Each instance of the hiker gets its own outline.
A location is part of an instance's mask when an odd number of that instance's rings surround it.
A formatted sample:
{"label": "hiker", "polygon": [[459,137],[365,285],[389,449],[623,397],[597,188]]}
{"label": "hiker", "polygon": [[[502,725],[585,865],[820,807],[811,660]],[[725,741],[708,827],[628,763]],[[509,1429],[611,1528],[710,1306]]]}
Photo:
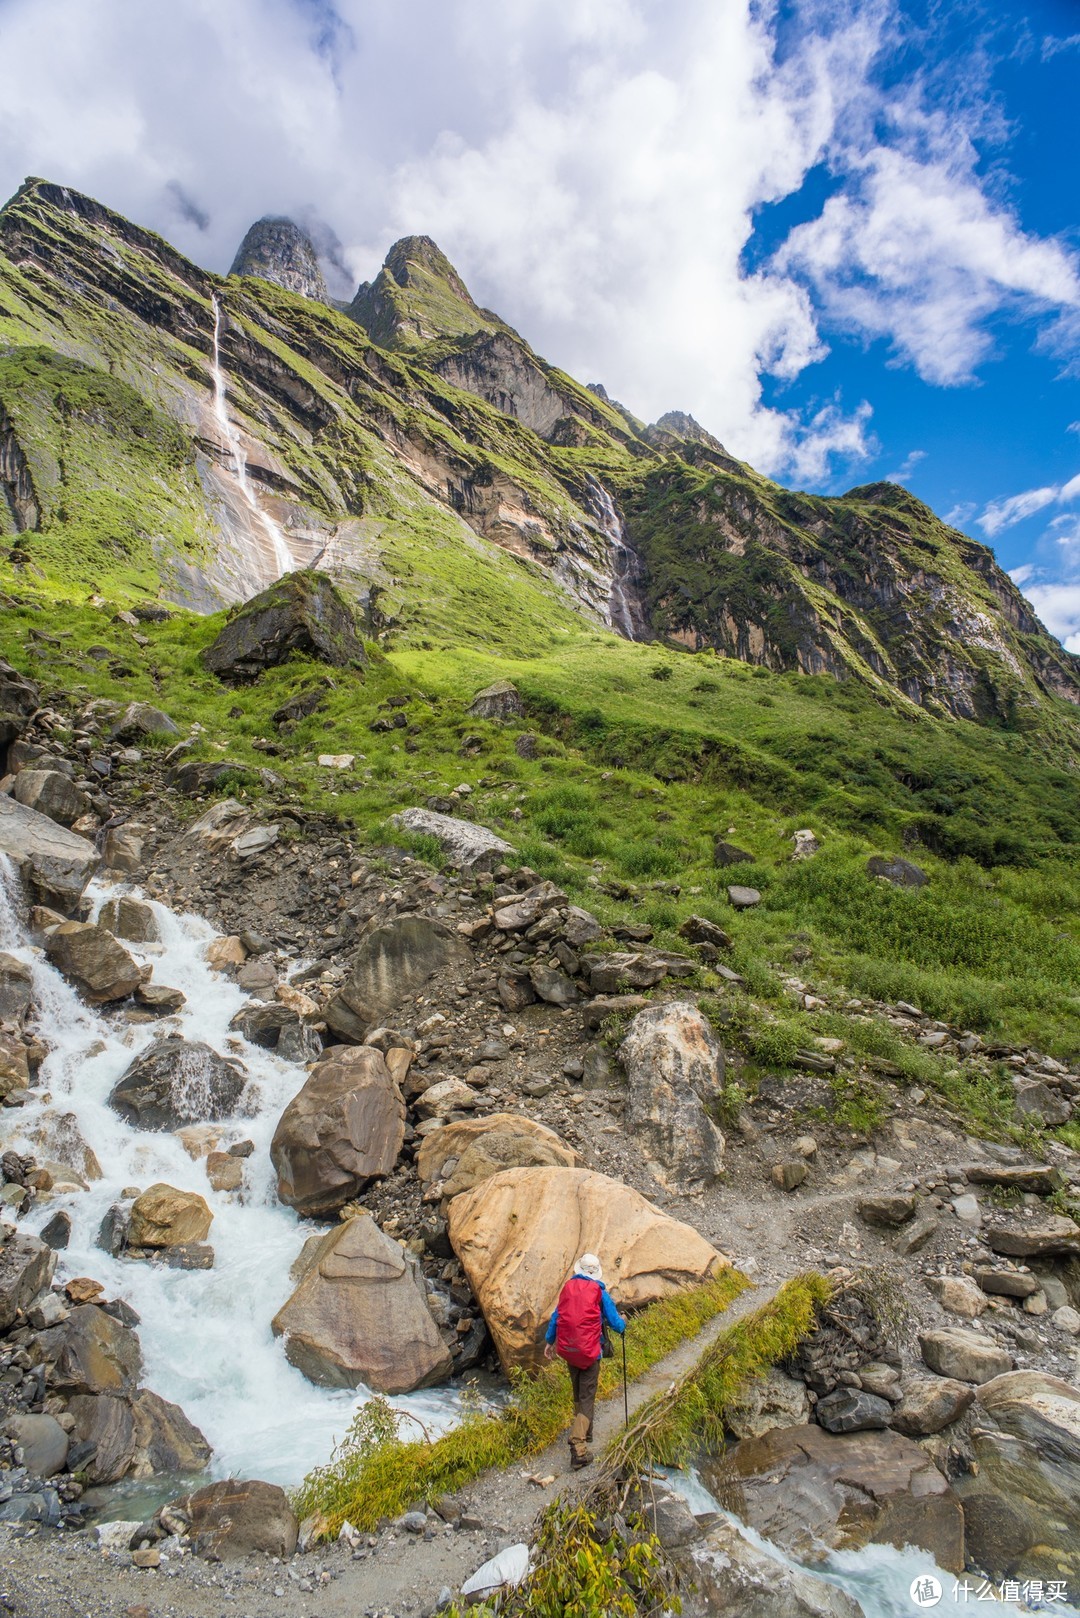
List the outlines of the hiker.
{"label": "hiker", "polygon": [[574,1400],[574,1416],[569,1435],[571,1467],[577,1469],[587,1466],[593,1457],[587,1446],[592,1440],[593,1417],[603,1346],[602,1332],[605,1324],[622,1335],[626,1326],[603,1282],[600,1261],[596,1254],[586,1253],[581,1256],[571,1277],[563,1286],[546,1331],[545,1358],[550,1359],[556,1354],[568,1364]]}

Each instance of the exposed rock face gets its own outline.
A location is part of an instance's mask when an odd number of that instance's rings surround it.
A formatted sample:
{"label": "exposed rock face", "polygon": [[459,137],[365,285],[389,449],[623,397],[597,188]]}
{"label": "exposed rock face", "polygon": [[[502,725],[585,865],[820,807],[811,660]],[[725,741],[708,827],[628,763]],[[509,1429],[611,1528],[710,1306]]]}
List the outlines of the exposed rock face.
{"label": "exposed rock face", "polygon": [[137,1198],[132,1206],[128,1240],[130,1245],[136,1247],[168,1248],[183,1244],[203,1242],[209,1230],[213,1216],[204,1198],[195,1193],[181,1191],[162,1182],[150,1187]]}
{"label": "exposed rock face", "polygon": [[353,1387],[363,1383],[381,1393],[400,1393],[445,1380],[453,1364],[428,1308],[416,1261],[365,1215],[348,1220],[331,1231],[317,1246],[295,1291],[272,1321],[275,1334],[284,1335],[286,1356],[314,1383],[337,1387]]}
{"label": "exposed rock face", "polygon": [[446,1125],[425,1137],[418,1154],[417,1167],[421,1180],[430,1185],[437,1185],[442,1197],[449,1198],[471,1189],[493,1174],[515,1167],[550,1166],[575,1167],[579,1161],[577,1153],[565,1145],[553,1131],[525,1117],[513,1114],[493,1114],[481,1119],[469,1119]]}
{"label": "exposed rock face", "polygon": [[180,1407],[147,1389],[140,1389],[132,1400],[135,1446],[131,1475],[138,1477],[172,1473],[191,1473],[201,1471],[208,1465],[213,1452],[201,1431],[191,1422]]}
{"label": "exposed rock face", "polygon": [[723,1172],[724,1137],[705,1108],[718,1102],[723,1086],[723,1055],[705,1019],[693,1002],[673,1002],[638,1012],[619,1051],[627,1076],[626,1124],[642,1138],[656,1175],[669,1189],[685,1191],[696,1184],[709,1183]]}
{"label": "exposed rock face", "polygon": [[266,216],[253,224],[248,230],[237,252],[229,273],[235,275],[259,277],[309,299],[329,303],[329,296],[313,244],[306,233],[288,217]]}
{"label": "exposed rock face", "polygon": [[32,901],[67,914],[73,910],[101,860],[92,843],[48,818],[0,793],[0,852],[8,855],[19,870]]}
{"label": "exposed rock face", "polygon": [[303,1088],[284,1110],[269,1148],[278,1178],[278,1195],[304,1217],[328,1217],[357,1195],[370,1180],[391,1173],[404,1142],[405,1104],[380,1052],[370,1047],[332,1047],[314,1069]]}
{"label": "exposed rock face", "polygon": [[210,1485],[171,1503],[170,1514],[181,1513],[190,1522],[189,1533],[200,1553],[221,1560],[234,1560],[260,1553],[287,1561],[297,1549],[298,1524],[283,1488],[260,1481],[231,1479]]}
{"label": "exposed rock face", "polygon": [[156,1041],[135,1061],[117,1083],[109,1096],[110,1105],[129,1121],[146,1130],[163,1131],[226,1117],[234,1113],[246,1080],[242,1067],[225,1059],[206,1044],[171,1036]]}
{"label": "exposed rock face", "polygon": [[32,975],[28,965],[5,952],[0,952],[0,1021],[16,1022],[20,1020],[30,1004],[32,993]]}
{"label": "exposed rock face", "polygon": [[806,1424],[810,1416],[810,1403],[805,1383],[772,1367],[765,1376],[750,1383],[738,1402],[725,1413],[725,1426],[738,1438],[761,1437],[774,1428]]}
{"label": "exposed rock face", "polygon": [[348,1040],[361,1040],[369,1029],[385,1021],[404,999],[414,994],[437,973],[453,967],[463,972],[472,958],[468,946],[442,922],[425,916],[403,916],[376,928],[363,939],[354,957],[350,978],[326,1008],[326,1021],[332,1030]]}
{"label": "exposed rock face", "polygon": [[0,1333],[6,1332],[13,1325],[20,1310],[24,1310],[41,1291],[49,1285],[56,1267],[56,1255],[48,1245],[30,1234],[19,1231],[0,1244]]}
{"label": "exposed rock face", "polygon": [[813,1563],[829,1549],[857,1548],[870,1542],[917,1547],[928,1552],[941,1568],[960,1573],[964,1565],[964,1516],[958,1497],[921,1448],[911,1440],[891,1431],[831,1435],[816,1425],[775,1429],[759,1438],[743,1440],[718,1461],[707,1463],[702,1470],[706,1483],[721,1502],[729,1504],[746,1523],[798,1559]]}
{"label": "exposed rock face", "polygon": [[994,1252],[1011,1257],[1067,1256],[1080,1255],[1080,1228],[1075,1221],[1064,1215],[1041,1213],[1038,1217],[1029,1220],[1009,1219],[989,1227],[985,1230],[985,1239]]}
{"label": "exposed rock face", "polygon": [[65,1322],[40,1334],[39,1340],[50,1365],[49,1384],[62,1392],[73,1394],[131,1394],[134,1390],[142,1370],[142,1355],[135,1333],[93,1304],[82,1304],[72,1310]]}
{"label": "exposed rock face", "polygon": [[462,871],[477,872],[494,870],[506,857],[516,852],[511,844],[486,828],[456,817],[425,809],[409,808],[391,817],[391,823],[403,830],[417,834],[433,836],[439,841],[449,864]]}
{"label": "exposed rock face", "polygon": [[561,1288],[583,1251],[599,1255],[610,1290],[620,1307],[637,1308],[707,1279],[729,1263],[693,1229],[663,1214],[637,1192],[601,1174],[582,1169],[531,1167],[497,1173],[449,1202],[449,1237],[479,1302],[505,1368],[540,1364],[543,1332]]}
{"label": "exposed rock face", "polygon": [[215,640],[201,653],[204,665],[226,683],[240,684],[252,681],[266,669],[283,663],[296,651],[335,667],[362,666],[366,659],[351,606],[326,574],[301,571],[285,575],[269,588],[234,611]]}
{"label": "exposed rock face", "polygon": [[36,684],[20,674],[6,660],[0,659],[0,766],[3,762],[9,744],[22,735],[40,704],[40,694]]}

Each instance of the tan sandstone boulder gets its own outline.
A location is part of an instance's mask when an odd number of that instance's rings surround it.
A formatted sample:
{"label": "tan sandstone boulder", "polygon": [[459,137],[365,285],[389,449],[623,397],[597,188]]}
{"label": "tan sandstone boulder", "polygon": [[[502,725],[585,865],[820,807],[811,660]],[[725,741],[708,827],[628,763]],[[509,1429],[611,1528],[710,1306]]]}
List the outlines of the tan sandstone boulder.
{"label": "tan sandstone boulder", "polygon": [[416,1163],[421,1181],[445,1198],[470,1189],[495,1173],[516,1167],[546,1166],[577,1167],[579,1156],[547,1127],[519,1114],[499,1113],[482,1118],[462,1120],[434,1131],[423,1140]]}
{"label": "tan sandstone boulder", "polygon": [[402,1393],[447,1379],[453,1364],[426,1303],[423,1281],[414,1258],[378,1228],[370,1216],[362,1215],[340,1224],[301,1256],[307,1263],[297,1287],[271,1323],[275,1335],[284,1335],[286,1357],[312,1381],[323,1386],[354,1387],[361,1383],[381,1393]]}
{"label": "tan sandstone boulder", "polygon": [[382,1053],[372,1047],[335,1046],[326,1052],[280,1118],[270,1148],[281,1200],[306,1217],[330,1216],[357,1195],[370,1180],[392,1172],[404,1141],[405,1107],[401,1092],[391,1076]]}
{"label": "tan sandstone boulder", "polygon": [[196,1193],[183,1191],[158,1182],[141,1194],[132,1205],[128,1241],[129,1246],[163,1248],[204,1241],[214,1216],[204,1198]]}
{"label": "tan sandstone boulder", "polygon": [[664,1214],[633,1189],[597,1172],[574,1168],[528,1167],[499,1172],[449,1202],[449,1235],[494,1338],[504,1367],[538,1365],[542,1357],[542,1334],[562,1286],[583,1250],[600,1256],[606,1282],[620,1308],[638,1308],[702,1282],[730,1264],[694,1229]]}

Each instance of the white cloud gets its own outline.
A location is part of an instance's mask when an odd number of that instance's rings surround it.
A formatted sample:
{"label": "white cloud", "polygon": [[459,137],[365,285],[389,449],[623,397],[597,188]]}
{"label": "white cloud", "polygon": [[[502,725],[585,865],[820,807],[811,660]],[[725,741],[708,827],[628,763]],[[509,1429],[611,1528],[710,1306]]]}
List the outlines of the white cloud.
{"label": "white cloud", "polygon": [[921,449],[913,449],[908,453],[899,467],[886,475],[885,481],[900,483],[906,482],[913,474],[918,465],[926,458],[927,452]]}
{"label": "white cloud", "polygon": [[1061,513],[1051,521],[1036,547],[1036,559],[1013,570],[1011,576],[1033,606],[1045,626],[1071,651],[1080,653],[1080,517],[1074,513]]}
{"label": "white cloud", "polygon": [[1061,484],[1032,489],[989,503],[977,520],[978,525],[989,538],[1055,504],[1067,504],[1080,495],[1080,474]]}
{"label": "white cloud", "polygon": [[[227,0],[155,6],[132,0],[0,0],[0,47],[6,70],[0,113],[0,189],[13,190],[26,172],[42,173],[97,195],[212,267],[225,270],[246,227],[263,212],[282,212],[323,223],[355,279],[371,277],[395,235],[424,231],[439,240],[479,298],[518,326],[539,351],[586,380],[600,380],[642,416],[685,408],[761,469],[811,481],[870,452],[869,404],[855,400],[796,409],[766,402],[763,379],[795,380],[827,352],[828,326],[888,339],[898,359],[937,383],[966,379],[989,350],[985,322],[1003,308],[1028,314],[1080,308],[1076,263],[1059,243],[1035,238],[982,187],[968,123],[946,116],[923,87],[886,97],[874,74],[899,37],[895,0],[804,0],[785,21],[784,51],[777,51],[778,11],[750,0],[690,0],[665,8],[650,0],[514,0]],[[797,192],[811,167],[829,164],[838,187],[816,220],[798,228],[771,261],[749,271],[743,258],[760,206]]]}

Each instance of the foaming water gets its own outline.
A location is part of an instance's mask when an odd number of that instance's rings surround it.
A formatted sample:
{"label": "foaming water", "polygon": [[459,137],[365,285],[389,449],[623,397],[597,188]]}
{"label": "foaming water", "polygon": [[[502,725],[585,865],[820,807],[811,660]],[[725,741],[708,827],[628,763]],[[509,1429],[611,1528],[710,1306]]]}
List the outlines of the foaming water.
{"label": "foaming water", "polygon": [[[188,1002],[176,1015],[129,1027],[89,1008],[28,938],[21,922],[17,878],[0,855],[0,946],[32,969],[39,1030],[50,1050],[24,1108],[4,1115],[5,1146],[46,1156],[35,1137],[63,1114],[72,1114],[104,1173],[86,1192],[42,1199],[23,1224],[36,1231],[61,1207],[73,1220],[70,1244],[59,1256],[60,1276],[91,1275],[139,1311],[145,1385],[181,1406],[214,1446],[213,1474],[252,1476],[291,1485],[328,1456],[367,1394],[316,1388],[288,1363],[269,1323],[292,1289],[288,1272],[306,1237],[318,1228],[278,1203],[268,1145],[281,1112],[306,1079],[306,1070],[244,1040],[227,1026],[249,999],[227,976],[208,967],[205,949],[217,934],[204,919],[175,913],[131,888],[107,888],[95,882],[87,892],[96,913],[103,901],[125,891],[151,905],[160,941],[125,945],[138,961],[152,964],[154,982],[182,990]],[[108,1093],[136,1056],[166,1032],[197,1040],[242,1063],[249,1077],[234,1117],[221,1123],[224,1145],[247,1137],[256,1149],[246,1161],[243,1200],[210,1188],[203,1161],[193,1161],[175,1135],[137,1130],[108,1107]],[[212,1208],[215,1266],[209,1271],[174,1271],[153,1263],[112,1258],[95,1244],[101,1220],[123,1188],[160,1182],[202,1195]],[[429,1430],[442,1430],[456,1418],[457,1395],[445,1388],[394,1399],[395,1405],[418,1416]]]}
{"label": "foaming water", "polygon": [[221,362],[220,340],[221,322],[221,307],[216,295],[213,299],[214,321],[211,369],[214,391],[214,411],[233,459],[234,471],[242,497],[266,534],[278,576],[295,569],[296,564],[282,529],[259,505],[247,469],[247,460],[239,430],[233,422],[228,410],[225,374]]}

